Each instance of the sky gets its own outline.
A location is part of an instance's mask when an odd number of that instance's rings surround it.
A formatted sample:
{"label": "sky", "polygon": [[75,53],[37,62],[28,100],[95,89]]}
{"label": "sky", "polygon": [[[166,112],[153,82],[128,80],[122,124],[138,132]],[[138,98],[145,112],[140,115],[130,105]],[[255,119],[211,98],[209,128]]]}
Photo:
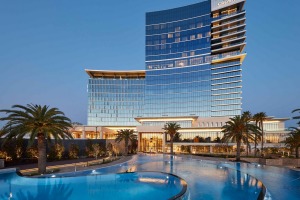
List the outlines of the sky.
{"label": "sky", "polygon": [[[7,109],[16,104],[24,105],[30,103],[46,105],[59,108],[73,121],[87,124],[87,86],[88,76],[83,69],[120,70],[145,70],[145,13],[148,12],[177,7],[199,2],[195,0],[44,0],[1,0],[0,15],[0,109]],[[249,110],[253,113],[264,112],[270,116],[291,118],[296,115],[290,112],[300,106],[299,76],[300,72],[299,57],[300,33],[299,0],[278,1],[270,0],[247,0],[246,4],[247,20],[247,46],[245,50],[247,55],[243,65],[243,111]],[[288,120],[286,126],[296,126],[296,120]]]}

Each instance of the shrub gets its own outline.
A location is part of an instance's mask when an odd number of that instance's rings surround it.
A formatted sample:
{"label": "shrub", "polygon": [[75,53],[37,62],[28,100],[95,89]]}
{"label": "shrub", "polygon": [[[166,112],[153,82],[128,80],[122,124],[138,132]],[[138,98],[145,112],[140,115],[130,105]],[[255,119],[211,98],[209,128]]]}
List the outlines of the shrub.
{"label": "shrub", "polygon": [[49,159],[54,160],[61,160],[63,156],[63,154],[65,150],[64,146],[60,144],[57,143],[53,145],[50,150],[49,155]]}
{"label": "shrub", "polygon": [[28,157],[31,158],[38,158],[38,151],[37,147],[32,147],[28,148],[26,152]]}
{"label": "shrub", "polygon": [[75,144],[71,144],[69,148],[69,158],[72,159],[77,159],[78,158],[79,150],[79,146]]}

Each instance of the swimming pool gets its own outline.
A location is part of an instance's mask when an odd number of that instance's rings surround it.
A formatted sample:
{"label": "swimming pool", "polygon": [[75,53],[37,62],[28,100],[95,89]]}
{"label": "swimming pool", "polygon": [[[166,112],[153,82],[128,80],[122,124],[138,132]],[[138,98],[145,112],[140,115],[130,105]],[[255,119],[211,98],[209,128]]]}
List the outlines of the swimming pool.
{"label": "swimming pool", "polygon": [[73,176],[84,176],[92,174],[103,174],[118,173],[128,171],[155,171],[175,174],[187,181],[188,187],[187,199],[241,199],[247,197],[247,199],[258,199],[259,195],[263,188],[262,182],[251,176],[230,168],[224,166],[220,163],[215,163],[210,161],[198,160],[187,158],[183,158],[176,156],[171,158],[169,155],[155,154],[144,155],[140,154],[133,157],[130,161],[121,164],[94,170],[89,170],[77,172],[58,174],[56,176],[72,177]]}
{"label": "swimming pool", "polygon": [[[107,175],[113,176],[117,173],[128,172],[154,171],[174,174],[184,179],[187,183],[188,192],[186,194],[186,199],[240,199],[244,198],[249,199],[257,199],[262,189],[262,182],[267,187],[268,191],[267,195],[265,199],[276,199],[280,200],[287,199],[291,200],[296,199],[300,196],[300,172],[282,168],[263,166],[256,164],[225,162],[202,160],[195,156],[191,156],[179,157],[181,156],[170,157],[169,155],[155,154],[146,155],[140,154],[133,157],[130,161],[120,164],[108,167],[93,170],[89,170],[78,172],[56,174],[55,177],[63,177],[62,181],[69,178],[82,177],[85,179],[93,175],[101,175],[95,177],[103,177]],[[109,199],[119,199],[113,195],[109,195]],[[132,187],[138,193],[142,191],[138,188]],[[138,199],[132,194],[130,199]],[[88,184],[95,184],[92,182],[86,182]],[[157,197],[156,200],[161,199],[167,199]],[[106,187],[100,184],[99,187]],[[50,177],[54,175],[47,175]],[[1,174],[0,179],[1,182]]]}
{"label": "swimming pool", "polygon": [[184,197],[186,190],[186,182],[178,177],[165,173],[149,172],[127,173],[114,174],[98,175],[95,173],[86,176],[64,177],[56,177],[28,178],[19,176],[13,171],[6,173],[0,174],[0,200],[11,200],[53,200],[57,199],[66,200],[80,199],[81,200],[116,199],[120,200],[135,199],[151,200],[154,199],[175,199],[178,197]]}

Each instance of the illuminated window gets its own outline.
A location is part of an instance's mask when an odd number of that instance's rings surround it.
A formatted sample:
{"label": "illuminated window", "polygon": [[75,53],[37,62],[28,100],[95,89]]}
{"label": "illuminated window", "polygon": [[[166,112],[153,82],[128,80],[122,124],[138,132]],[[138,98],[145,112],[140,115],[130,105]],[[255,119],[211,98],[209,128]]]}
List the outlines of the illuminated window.
{"label": "illuminated window", "polygon": [[168,38],[173,38],[173,33],[169,33],[168,36]]}
{"label": "illuminated window", "polygon": [[191,35],[190,38],[190,40],[192,40],[196,39],[195,35]]}
{"label": "illuminated window", "polygon": [[219,16],[219,13],[214,13],[213,16],[213,18],[215,18]]}
{"label": "illuminated window", "polygon": [[197,38],[200,39],[202,38],[202,34],[200,32],[198,35],[197,33]]}

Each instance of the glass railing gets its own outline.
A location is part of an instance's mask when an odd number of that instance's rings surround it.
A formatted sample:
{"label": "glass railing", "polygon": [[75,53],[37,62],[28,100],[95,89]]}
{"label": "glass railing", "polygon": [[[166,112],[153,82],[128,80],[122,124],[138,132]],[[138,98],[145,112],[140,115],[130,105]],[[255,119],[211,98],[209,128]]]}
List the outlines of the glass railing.
{"label": "glass railing", "polygon": [[232,29],[243,26],[246,24],[244,23],[238,23],[238,24],[231,26],[225,28],[214,32],[212,33],[215,33],[227,31],[231,29]]}
{"label": "glass railing", "polygon": [[235,42],[227,45],[227,44],[220,47],[218,47],[214,49],[211,50],[214,51],[226,48],[232,47],[237,45],[245,43],[243,42],[245,41],[241,41],[239,42]]}
{"label": "glass railing", "polygon": [[245,19],[245,17],[241,17],[237,18],[231,20],[223,22],[225,23],[220,23],[212,26],[213,28],[225,25],[230,24],[232,22],[233,22]]}
{"label": "glass railing", "polygon": [[[242,39],[244,39],[242,38],[246,36],[244,35],[239,35],[241,36],[237,36],[231,37],[227,39],[222,39],[221,42],[211,44],[213,45],[211,46],[219,45],[223,43],[228,41],[232,41]],[[215,37],[214,39],[216,39]]]}
{"label": "glass railing", "polygon": [[212,39],[217,39],[225,36],[237,34],[243,31],[245,31],[245,29],[243,28],[239,28],[241,29],[238,29],[235,31],[222,34],[218,35],[213,35]]}
{"label": "glass railing", "polygon": [[210,56],[212,57],[212,60],[216,60],[230,57],[242,54],[240,51],[232,51],[234,52],[231,52],[220,54]]}
{"label": "glass railing", "polygon": [[230,14],[219,15],[219,16],[212,19],[212,21],[214,21],[225,18],[235,15],[241,14],[245,12],[244,9],[243,11],[235,12],[234,12]]}

